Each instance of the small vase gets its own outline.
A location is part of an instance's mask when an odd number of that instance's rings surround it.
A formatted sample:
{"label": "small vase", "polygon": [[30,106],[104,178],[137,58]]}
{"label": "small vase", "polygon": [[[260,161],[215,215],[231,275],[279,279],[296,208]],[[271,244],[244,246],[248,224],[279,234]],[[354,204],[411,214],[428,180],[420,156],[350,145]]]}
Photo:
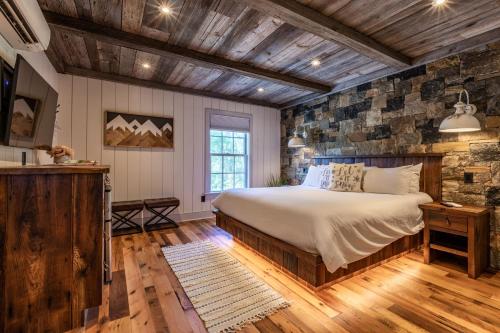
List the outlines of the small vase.
{"label": "small vase", "polygon": [[70,157],[68,155],[64,155],[59,157],[54,157],[54,163],[57,164],[62,164],[70,160]]}

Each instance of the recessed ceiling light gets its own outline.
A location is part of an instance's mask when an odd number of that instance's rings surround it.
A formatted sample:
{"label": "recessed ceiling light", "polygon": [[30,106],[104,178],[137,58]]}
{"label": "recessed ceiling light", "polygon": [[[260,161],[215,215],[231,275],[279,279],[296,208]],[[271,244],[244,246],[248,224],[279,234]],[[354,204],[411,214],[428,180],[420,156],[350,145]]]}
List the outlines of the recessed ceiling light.
{"label": "recessed ceiling light", "polygon": [[169,7],[166,5],[162,5],[160,8],[160,9],[163,14],[167,14],[167,15],[171,13],[171,11],[170,7]]}
{"label": "recessed ceiling light", "polygon": [[321,64],[320,60],[316,59],[315,59],[311,61],[311,65],[315,67],[317,67]]}
{"label": "recessed ceiling light", "polygon": [[143,63],[142,66],[144,68],[149,69],[151,67],[149,63]]}
{"label": "recessed ceiling light", "polygon": [[260,87],[256,90],[259,92],[264,92],[264,88]]}
{"label": "recessed ceiling light", "polygon": [[442,6],[446,3],[446,0],[433,0],[433,6],[437,7]]}

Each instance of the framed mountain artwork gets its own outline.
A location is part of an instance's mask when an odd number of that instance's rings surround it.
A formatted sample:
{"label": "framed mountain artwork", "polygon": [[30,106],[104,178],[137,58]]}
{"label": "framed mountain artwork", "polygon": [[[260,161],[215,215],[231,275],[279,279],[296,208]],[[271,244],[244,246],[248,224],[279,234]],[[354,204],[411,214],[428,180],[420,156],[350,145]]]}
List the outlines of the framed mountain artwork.
{"label": "framed mountain artwork", "polygon": [[105,112],[104,141],[104,145],[108,146],[125,147],[160,148],[173,148],[173,137],[174,125],[172,117],[163,117],[113,112]]}

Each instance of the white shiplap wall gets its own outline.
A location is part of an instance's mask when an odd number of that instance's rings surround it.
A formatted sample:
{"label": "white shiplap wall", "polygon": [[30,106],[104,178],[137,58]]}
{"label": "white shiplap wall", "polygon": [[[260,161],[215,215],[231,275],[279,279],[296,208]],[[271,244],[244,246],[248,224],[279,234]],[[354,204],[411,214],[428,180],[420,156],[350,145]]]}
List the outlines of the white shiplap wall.
{"label": "white shiplap wall", "polygon": [[[204,190],[205,109],[209,108],[248,113],[253,115],[253,133],[251,133],[252,187],[263,186],[267,178],[272,174],[279,174],[280,166],[280,118],[278,110],[259,106],[136,86],[69,75],[59,75],[59,95],[60,111],[57,118],[55,140],[59,144],[69,145],[75,149],[77,159],[98,160],[110,165],[114,200],[130,200],[156,197],[175,196],[182,202],[178,212],[186,219],[204,215],[199,212],[210,212],[210,204],[201,202],[200,198]],[[174,150],[142,148],[112,148],[103,146],[103,121],[104,111],[113,111],[143,114],[174,116]]]}

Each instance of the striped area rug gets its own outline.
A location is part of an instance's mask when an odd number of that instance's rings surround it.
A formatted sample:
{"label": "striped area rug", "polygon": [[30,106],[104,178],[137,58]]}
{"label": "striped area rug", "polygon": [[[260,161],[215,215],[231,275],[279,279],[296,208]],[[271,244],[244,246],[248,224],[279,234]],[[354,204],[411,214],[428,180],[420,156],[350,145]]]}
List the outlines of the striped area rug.
{"label": "striped area rug", "polygon": [[289,305],[285,299],[224,250],[218,247],[209,241],[202,241],[167,247],[162,248],[165,257],[181,284],[199,316],[204,322],[209,333],[228,332],[233,332],[248,324],[255,322]]}

